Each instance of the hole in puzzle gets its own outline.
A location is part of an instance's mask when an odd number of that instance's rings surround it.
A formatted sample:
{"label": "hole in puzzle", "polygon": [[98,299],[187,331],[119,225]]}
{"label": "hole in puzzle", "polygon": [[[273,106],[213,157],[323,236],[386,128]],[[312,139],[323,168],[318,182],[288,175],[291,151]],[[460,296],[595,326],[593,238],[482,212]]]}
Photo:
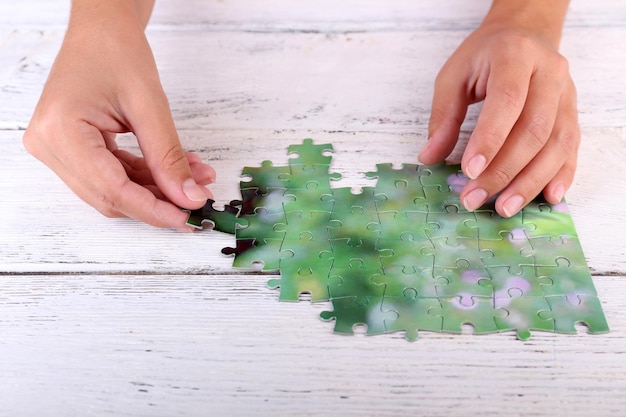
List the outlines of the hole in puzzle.
{"label": "hole in puzzle", "polygon": [[408,181],[404,180],[396,180],[394,185],[395,185],[396,188],[408,188]]}
{"label": "hole in puzzle", "polygon": [[298,300],[301,301],[311,301],[311,293],[309,292],[303,292],[298,295]]}
{"label": "hole in puzzle", "polygon": [[576,322],[574,326],[578,334],[589,334],[589,326],[584,322]]}
{"label": "hole in puzzle", "polygon": [[253,261],[251,264],[251,270],[254,272],[259,272],[263,270],[265,263],[262,261]]}
{"label": "hole in puzzle", "polygon": [[355,323],[352,327],[352,329],[355,335],[366,335],[367,333],[367,325],[363,323]]}
{"label": "hole in puzzle", "polygon": [[461,326],[461,334],[466,335],[473,335],[475,331],[475,327],[473,324],[469,323],[463,323]]}

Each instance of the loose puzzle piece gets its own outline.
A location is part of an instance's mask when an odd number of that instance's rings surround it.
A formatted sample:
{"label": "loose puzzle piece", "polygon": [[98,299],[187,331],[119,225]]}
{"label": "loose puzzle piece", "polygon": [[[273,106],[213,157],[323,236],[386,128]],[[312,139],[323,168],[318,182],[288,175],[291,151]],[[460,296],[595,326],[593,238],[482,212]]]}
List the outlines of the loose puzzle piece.
{"label": "loose puzzle piece", "polygon": [[223,211],[218,210],[213,207],[215,202],[212,200],[208,200],[205,206],[199,209],[189,211],[189,216],[187,221],[187,225],[200,229],[203,227],[204,223],[208,223],[212,224],[213,229],[222,232],[234,234],[237,222],[237,216],[239,212],[239,208],[233,205],[226,205]]}
{"label": "loose puzzle piece", "polygon": [[492,202],[471,213],[464,209],[459,199],[460,190],[468,180],[457,166],[441,165],[426,167],[407,163],[396,169],[390,164],[378,164],[375,170],[364,175],[377,183],[355,194],[348,188],[332,188],[331,181],[341,176],[330,172],[332,144],[315,145],[311,139],[305,139],[302,144],[289,146],[289,166],[278,167],[266,160],[258,167],[245,167],[242,174],[249,179],[240,183],[242,199],[227,205],[223,211],[215,210],[211,201],[204,209],[191,211],[188,224],[200,228],[204,222],[213,223],[215,229],[235,234],[236,247],[222,249],[225,254],[234,255],[233,266],[280,272],[280,278],[269,280],[268,287],[280,289],[279,300],[298,301],[303,294],[309,294],[311,301],[330,301],[334,310],[321,312],[321,319],[335,321],[335,333],[352,334],[356,326],[365,326],[367,335],[403,331],[407,340],[416,340],[421,331],[460,333],[469,325],[475,334],[514,331],[521,340],[529,339],[532,330],[575,334],[577,324],[585,324],[591,333],[603,333],[609,330],[565,201],[554,206],[538,198],[512,218],[502,218],[495,212]]}

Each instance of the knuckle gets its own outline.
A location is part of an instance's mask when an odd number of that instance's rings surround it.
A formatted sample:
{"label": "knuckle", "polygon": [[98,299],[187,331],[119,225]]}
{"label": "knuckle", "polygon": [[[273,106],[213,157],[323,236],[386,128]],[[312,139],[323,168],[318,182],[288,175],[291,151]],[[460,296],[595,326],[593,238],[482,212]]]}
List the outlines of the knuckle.
{"label": "knuckle", "polygon": [[508,109],[518,109],[522,107],[525,101],[526,95],[525,91],[517,84],[512,82],[507,83],[502,85],[499,91],[501,103],[500,104]]}
{"label": "knuckle", "polygon": [[529,145],[536,149],[542,148],[549,139],[552,132],[552,124],[548,120],[543,117],[535,117],[529,122],[527,129]]}
{"label": "knuckle", "polygon": [[39,151],[38,142],[36,137],[36,133],[34,133],[33,128],[29,127],[25,132],[22,139],[23,144],[26,150],[33,156],[38,157]]}
{"label": "knuckle", "polygon": [[494,167],[492,171],[493,176],[496,180],[496,182],[500,189],[509,184],[514,179],[514,175],[506,169],[499,167]]}
{"label": "knuckle", "polygon": [[55,111],[51,111],[41,110],[36,113],[31,120],[23,136],[22,141],[25,148],[30,154],[39,159],[46,159],[48,151],[53,151],[56,149],[63,149],[64,132],[74,129],[75,125],[68,122],[65,117],[61,116]]}
{"label": "knuckle", "polygon": [[166,170],[170,170],[180,166],[181,163],[186,163],[187,159],[185,154],[181,147],[177,144],[173,144],[164,152],[162,157],[159,163],[160,168]]}
{"label": "knuckle", "polygon": [[566,130],[568,131],[559,131],[554,137],[554,142],[558,145],[561,152],[567,155],[577,152],[578,147],[580,142],[580,133],[577,131]]}
{"label": "knuckle", "polygon": [[570,73],[569,72],[569,62],[566,57],[558,53],[555,55],[554,62],[554,66],[557,74],[562,75],[560,76],[565,76]]}
{"label": "knuckle", "polygon": [[120,217],[119,212],[117,209],[117,204],[114,197],[109,194],[105,192],[100,192],[96,197],[94,207],[103,215],[110,218]]}
{"label": "knuckle", "polygon": [[483,127],[479,133],[480,141],[480,145],[482,149],[482,153],[485,155],[491,156],[495,154],[505,139],[499,131],[496,126],[489,125]]}
{"label": "knuckle", "polygon": [[526,193],[529,198],[534,198],[545,186],[548,180],[539,172],[534,172],[534,171],[527,174],[524,179],[526,183],[526,187],[527,192]]}

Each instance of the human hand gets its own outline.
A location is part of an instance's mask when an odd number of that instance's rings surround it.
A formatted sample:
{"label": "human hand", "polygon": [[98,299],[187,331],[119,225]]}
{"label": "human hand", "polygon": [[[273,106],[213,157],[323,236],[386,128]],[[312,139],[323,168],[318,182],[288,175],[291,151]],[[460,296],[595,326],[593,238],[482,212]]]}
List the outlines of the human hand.
{"label": "human hand", "polygon": [[[161,85],[152,53],[143,31],[144,23],[137,9],[127,0],[102,2],[74,1],[68,31],[25,135],[24,143],[27,150],[47,165],[82,199],[108,217],[130,217],[155,226],[191,230],[185,226],[187,215],[178,208],[196,209],[202,207],[212,195],[204,186],[214,181],[215,172],[196,155],[184,152],[177,135],[168,102]],[[118,148],[115,141],[116,133],[132,132],[136,135],[143,157]]]}
{"label": "human hand", "polygon": [[[481,26],[466,39],[443,66],[436,80],[429,130],[430,139],[419,155],[420,162],[426,164],[438,163],[450,154],[456,143],[469,104],[485,100],[462,158],[462,169],[470,179],[459,196],[467,210],[474,210],[499,192],[495,208],[500,215],[511,217],[543,190],[544,197],[551,203],[558,203],[573,182],[580,139],[577,115],[575,87],[570,75],[567,60],[557,52],[561,26],[556,24],[558,31],[546,32],[546,22],[541,19],[523,20],[524,13],[506,13],[494,2],[492,10]],[[507,6],[516,2],[505,0]]]}

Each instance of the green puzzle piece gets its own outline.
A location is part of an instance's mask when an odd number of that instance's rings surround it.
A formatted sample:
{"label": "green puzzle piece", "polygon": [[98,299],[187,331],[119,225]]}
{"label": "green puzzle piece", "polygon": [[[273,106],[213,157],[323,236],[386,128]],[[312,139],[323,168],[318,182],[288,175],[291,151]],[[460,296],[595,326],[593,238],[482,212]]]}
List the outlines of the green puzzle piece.
{"label": "green puzzle piece", "polygon": [[321,312],[322,320],[335,320],[335,333],[352,334],[355,325],[365,325],[367,335],[403,331],[407,340],[416,340],[420,331],[460,333],[465,325],[472,325],[475,334],[514,331],[521,340],[529,339],[531,330],[574,334],[577,322],[587,325],[590,333],[603,333],[609,330],[565,201],[552,206],[539,198],[510,219],[501,218],[489,203],[472,213],[465,210],[459,201],[459,192],[467,180],[457,165],[442,165],[427,167],[407,163],[396,169],[390,164],[380,164],[365,177],[376,180],[376,187],[364,187],[360,194],[353,194],[349,188],[332,188],[331,181],[341,176],[330,171],[332,144],[315,145],[311,139],[305,139],[302,144],[289,146],[289,166],[277,167],[267,160],[259,167],[245,167],[242,174],[249,179],[240,183],[242,200],[230,204],[222,213],[211,206],[190,213],[189,223],[199,228],[206,219],[215,224],[215,229],[236,234],[236,247],[222,250],[227,254],[234,254],[233,266],[246,269],[263,262],[263,270],[279,270],[281,278],[268,281],[270,288],[280,288],[280,301],[298,301],[303,293],[311,294],[311,301],[331,301],[333,310]]}

